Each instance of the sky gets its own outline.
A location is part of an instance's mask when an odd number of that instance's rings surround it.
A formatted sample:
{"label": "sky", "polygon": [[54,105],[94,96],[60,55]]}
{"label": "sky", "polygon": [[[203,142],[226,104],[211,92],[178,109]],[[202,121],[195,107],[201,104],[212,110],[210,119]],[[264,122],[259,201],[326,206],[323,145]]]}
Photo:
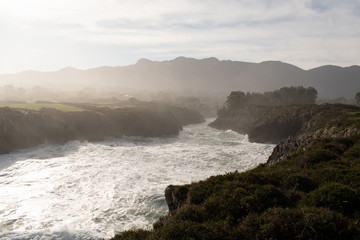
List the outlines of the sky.
{"label": "sky", "polygon": [[228,60],[250,62],[260,62],[270,60],[283,61],[307,69],[329,64],[343,66],[360,65],[360,0],[177,0],[19,0],[0,0],[0,74],[14,73],[26,70],[53,71],[69,66],[80,69],[88,69],[103,66],[124,66],[134,64],[142,58],[158,61],[171,60],[180,56],[201,59],[211,57],[215,57],[221,60]]}

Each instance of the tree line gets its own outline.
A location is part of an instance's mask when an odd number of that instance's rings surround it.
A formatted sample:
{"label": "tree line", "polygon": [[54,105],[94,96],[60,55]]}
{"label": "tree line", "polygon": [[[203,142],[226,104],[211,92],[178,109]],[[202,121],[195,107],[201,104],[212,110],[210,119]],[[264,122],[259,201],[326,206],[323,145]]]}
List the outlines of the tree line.
{"label": "tree line", "polygon": [[226,103],[228,107],[234,109],[239,108],[243,106],[250,105],[280,106],[284,105],[301,104],[314,104],[316,100],[318,94],[316,89],[312,87],[306,88],[301,86],[297,87],[284,87],[274,91],[270,92],[258,93],[254,93],[238,91],[233,91],[228,97]]}

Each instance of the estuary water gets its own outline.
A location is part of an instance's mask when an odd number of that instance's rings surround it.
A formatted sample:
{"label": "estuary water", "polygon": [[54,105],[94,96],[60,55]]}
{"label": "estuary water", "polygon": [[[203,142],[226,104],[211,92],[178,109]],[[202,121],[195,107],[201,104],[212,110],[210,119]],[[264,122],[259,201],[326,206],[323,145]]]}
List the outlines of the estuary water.
{"label": "estuary water", "polygon": [[76,141],[61,145],[45,144],[36,148],[23,150],[0,156],[0,239],[88,239],[109,238],[120,231],[135,228],[151,228],[153,223],[168,211],[164,196],[164,189],[171,184],[185,184],[205,179],[211,176],[228,172],[248,170],[266,161],[275,145],[250,143],[245,135],[238,134],[230,130],[222,131],[210,128],[206,123],[186,126],[178,136],[152,138],[126,137],[93,143]]}

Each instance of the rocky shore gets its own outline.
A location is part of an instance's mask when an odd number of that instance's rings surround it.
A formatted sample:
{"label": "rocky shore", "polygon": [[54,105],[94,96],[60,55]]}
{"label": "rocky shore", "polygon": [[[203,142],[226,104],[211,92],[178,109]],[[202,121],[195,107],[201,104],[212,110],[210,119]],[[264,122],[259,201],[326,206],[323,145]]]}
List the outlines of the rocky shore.
{"label": "rocky shore", "polygon": [[319,106],[311,107],[311,113],[312,117],[307,121],[303,122],[301,129],[295,135],[290,135],[285,139],[281,140],[274,149],[267,162],[268,165],[273,164],[285,158],[295,151],[301,149],[305,150],[315,139],[332,138],[344,138],[360,135],[360,126],[358,121],[360,114],[360,108],[355,106],[347,105],[328,105],[326,106]]}
{"label": "rocky shore", "polygon": [[[269,166],[287,158],[296,152],[306,151],[308,147],[311,148],[313,143],[320,139],[339,139],[350,138],[360,136],[360,107],[349,105],[328,105],[324,106],[312,105],[305,105],[301,106],[286,106],[275,108],[271,107],[266,110],[263,106],[264,119],[255,121],[254,127],[249,127],[249,139],[260,139],[254,142],[264,142],[278,140],[282,136],[288,137],[279,142],[274,148],[266,163]],[[164,192],[170,213],[177,212],[175,211],[191,201],[186,196],[189,191],[190,185],[180,186],[175,186],[169,185]],[[219,118],[209,124],[211,127],[219,126],[223,129],[231,129],[243,133],[244,129],[239,129],[237,125],[229,125],[227,128],[224,122],[231,122],[234,120]],[[280,129],[274,126],[285,126]],[[239,119],[240,123],[245,119]],[[272,120],[269,116],[273,116]],[[261,130],[263,131],[259,137]]]}
{"label": "rocky shore", "polygon": [[265,143],[273,143],[277,144],[267,163],[272,164],[282,159],[292,152],[302,147],[305,147],[311,143],[313,139],[331,137],[347,137],[360,134],[360,127],[356,121],[359,116],[360,108],[356,106],[348,105],[335,105],[330,104],[326,105],[302,105],[280,106],[275,107],[271,106],[250,106],[234,111],[225,112],[221,115],[213,122],[208,125],[218,129],[230,129],[242,134],[248,134],[249,140],[254,142]]}
{"label": "rocky shore", "polygon": [[195,111],[177,107],[169,106],[159,106],[155,107],[143,106],[115,108],[90,106],[91,105],[82,105],[85,111],[63,111],[49,108],[38,111],[22,109],[4,108],[0,108],[0,154],[8,153],[16,149],[32,147],[48,142],[53,143],[63,143],[74,140],[101,141],[108,137],[136,136],[149,137],[155,137],[167,135],[175,135],[179,133],[183,125],[203,122],[204,118],[200,114]]}
{"label": "rocky shore", "polygon": [[231,129],[241,133],[245,133],[254,141],[278,143],[266,164],[262,164],[255,169],[242,173],[236,172],[211,177],[203,181],[180,186],[170,185],[165,189],[165,196],[170,212],[154,223],[153,230],[129,230],[117,235],[112,239],[255,239],[360,239],[360,224],[358,220],[360,215],[360,107],[347,105],[303,105],[301,106],[266,107],[249,107],[245,110],[228,112],[210,125],[222,129]]}
{"label": "rocky shore", "polygon": [[239,109],[224,111],[215,121],[209,124],[210,127],[225,130],[230,129],[241,134],[247,134],[250,141],[262,143],[272,143],[276,144],[290,136],[296,136],[301,133],[306,123],[314,116],[320,112],[322,108],[316,105],[301,105],[279,106],[272,106],[250,105]]}

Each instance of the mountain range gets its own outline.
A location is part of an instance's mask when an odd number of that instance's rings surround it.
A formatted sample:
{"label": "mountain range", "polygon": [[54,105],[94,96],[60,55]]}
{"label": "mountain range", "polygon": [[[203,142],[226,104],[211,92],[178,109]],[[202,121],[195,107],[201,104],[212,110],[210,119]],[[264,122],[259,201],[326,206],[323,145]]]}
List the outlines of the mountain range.
{"label": "mountain range", "polygon": [[228,93],[235,90],[257,92],[271,91],[286,86],[302,86],[307,87],[311,86],[317,89],[320,97],[325,98],[336,98],[340,97],[353,98],[360,89],[360,66],[343,67],[330,65],[322,66],[308,70],[305,70],[290,64],[278,61],[266,61],[259,63],[254,63],[225,60],[219,60],[215,58],[198,59],[179,57],[173,60],[165,61],[153,61],[141,58],[135,65],[112,67],[102,67],[85,70],[80,70],[69,67],[57,71],[49,72],[27,71],[15,74],[5,75],[0,75],[0,85],[10,84],[17,87],[33,87],[37,86],[61,89],[79,89],[88,87],[97,88],[122,88],[152,91],[184,91],[208,93]]}

